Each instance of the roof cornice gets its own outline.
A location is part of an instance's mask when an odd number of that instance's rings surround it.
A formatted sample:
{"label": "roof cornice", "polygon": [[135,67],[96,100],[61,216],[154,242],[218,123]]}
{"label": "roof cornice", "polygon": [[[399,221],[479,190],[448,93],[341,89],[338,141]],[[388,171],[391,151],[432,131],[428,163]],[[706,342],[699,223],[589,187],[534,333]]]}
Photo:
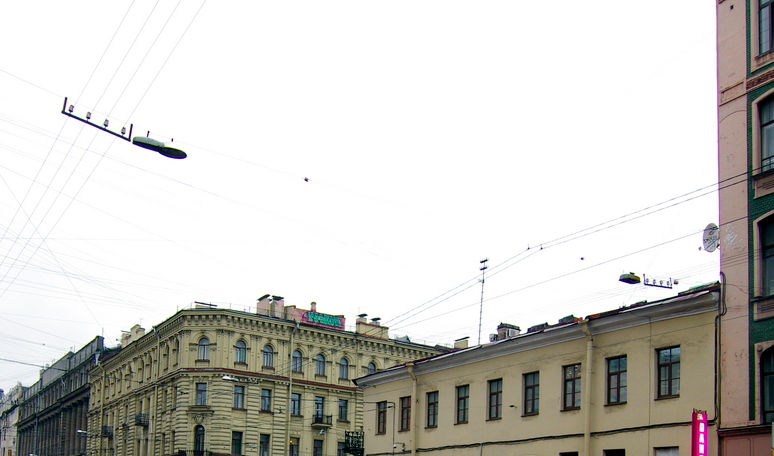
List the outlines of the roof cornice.
{"label": "roof cornice", "polygon": [[[414,372],[416,376],[444,370],[561,343],[585,338],[581,324],[587,324],[592,334],[601,334],[636,327],[654,322],[715,311],[720,292],[715,288],[693,293],[681,295],[652,303],[624,308],[604,315],[598,314],[564,325],[556,325],[537,332],[523,334],[515,337],[488,344],[480,345],[414,362]],[[409,378],[409,374],[406,365],[400,365],[353,380],[359,386],[366,387]]]}

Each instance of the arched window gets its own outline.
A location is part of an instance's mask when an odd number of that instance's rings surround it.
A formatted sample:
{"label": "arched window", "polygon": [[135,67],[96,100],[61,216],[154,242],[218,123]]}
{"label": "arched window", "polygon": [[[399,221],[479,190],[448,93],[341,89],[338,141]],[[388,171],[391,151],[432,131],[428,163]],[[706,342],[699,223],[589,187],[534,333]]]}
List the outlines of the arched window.
{"label": "arched window", "polygon": [[203,336],[198,343],[198,353],[197,360],[209,360],[209,339]]}
{"label": "arched window", "polygon": [[294,372],[302,372],[302,355],[300,351],[299,350],[295,350],[292,354],[291,365],[291,370]]}
{"label": "arched window", "polygon": [[767,349],[762,355],[761,360],[761,383],[762,415],[763,423],[770,423],[774,422],[774,347]]}
{"label": "arched window", "polygon": [[205,447],[205,428],[201,425],[197,425],[194,430],[194,451],[199,452],[203,452],[197,454],[203,454]]}
{"label": "arched window", "polygon": [[377,369],[375,364],[372,362],[370,362],[367,366],[367,374],[371,374],[375,373]]}
{"label": "arched window", "polygon": [[240,340],[235,343],[235,362],[240,363],[246,363],[246,345],[244,341]]}
{"label": "arched window", "polygon": [[180,343],[178,339],[175,339],[173,345],[173,365],[178,365],[179,361],[179,345]]}
{"label": "arched window", "polygon": [[348,379],[348,370],[349,366],[348,361],[346,358],[341,358],[340,362],[339,363],[339,378],[342,379]]}
{"label": "arched window", "polygon": [[164,348],[163,359],[163,366],[165,370],[168,369],[169,365],[169,361],[170,349],[169,344],[165,344]]}
{"label": "arched window", "polygon": [[264,346],[262,353],[262,366],[268,368],[273,368],[273,359],[274,351],[271,345],[268,344]]}
{"label": "arched window", "polygon": [[315,375],[325,376],[325,358],[322,354],[318,354],[315,358]]}

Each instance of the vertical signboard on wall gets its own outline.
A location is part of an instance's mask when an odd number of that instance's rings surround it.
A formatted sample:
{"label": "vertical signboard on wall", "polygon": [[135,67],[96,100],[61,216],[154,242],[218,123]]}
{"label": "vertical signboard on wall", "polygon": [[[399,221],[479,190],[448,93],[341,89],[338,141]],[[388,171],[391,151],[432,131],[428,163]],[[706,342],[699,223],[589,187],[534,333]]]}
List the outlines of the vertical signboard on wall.
{"label": "vertical signboard on wall", "polygon": [[707,416],[706,412],[694,410],[692,414],[692,435],[691,456],[708,456],[708,429]]}

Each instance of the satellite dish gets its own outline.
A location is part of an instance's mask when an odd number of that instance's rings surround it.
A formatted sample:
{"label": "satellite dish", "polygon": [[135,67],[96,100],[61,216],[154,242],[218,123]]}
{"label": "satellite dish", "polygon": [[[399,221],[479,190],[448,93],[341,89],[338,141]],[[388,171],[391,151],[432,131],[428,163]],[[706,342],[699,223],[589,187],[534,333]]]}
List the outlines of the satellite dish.
{"label": "satellite dish", "polygon": [[718,248],[719,244],[719,227],[713,223],[709,223],[705,228],[703,232],[703,246],[704,250],[708,252],[712,252]]}

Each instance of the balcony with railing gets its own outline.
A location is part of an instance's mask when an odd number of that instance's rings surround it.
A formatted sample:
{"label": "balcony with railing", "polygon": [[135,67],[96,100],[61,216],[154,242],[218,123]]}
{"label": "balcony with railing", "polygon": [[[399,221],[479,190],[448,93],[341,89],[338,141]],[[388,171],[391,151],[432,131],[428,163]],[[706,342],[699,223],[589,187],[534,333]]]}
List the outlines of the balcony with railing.
{"label": "balcony with railing", "polygon": [[312,420],[312,427],[317,428],[330,428],[332,425],[332,415],[314,414]]}
{"label": "balcony with railing", "polygon": [[355,456],[363,456],[364,452],[364,432],[360,431],[345,431],[344,452],[351,454]]}
{"label": "balcony with railing", "polygon": [[135,426],[149,427],[149,414],[146,414],[142,413],[140,414],[136,414],[135,417]]}
{"label": "balcony with railing", "polygon": [[101,431],[101,436],[103,437],[112,438],[113,436],[113,427],[111,426],[102,426]]}

